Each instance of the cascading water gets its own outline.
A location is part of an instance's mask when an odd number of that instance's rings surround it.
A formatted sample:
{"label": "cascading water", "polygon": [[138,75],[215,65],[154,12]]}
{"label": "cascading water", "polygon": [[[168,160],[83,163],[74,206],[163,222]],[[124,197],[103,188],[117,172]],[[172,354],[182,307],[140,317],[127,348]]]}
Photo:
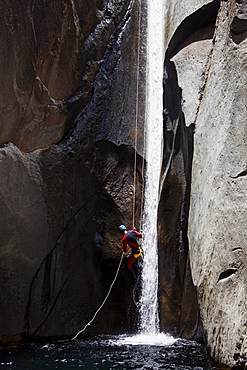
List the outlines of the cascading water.
{"label": "cascading water", "polygon": [[157,290],[158,286],[158,263],[157,240],[157,218],[159,191],[159,185],[162,161],[163,123],[163,71],[164,49],[164,0],[148,0],[148,16],[147,39],[147,97],[146,128],[146,162],[147,160],[145,191],[145,199],[143,217],[143,241],[144,257],[142,279],[142,294],[140,302],[140,330],[142,334],[155,334],[159,332],[158,308]]}

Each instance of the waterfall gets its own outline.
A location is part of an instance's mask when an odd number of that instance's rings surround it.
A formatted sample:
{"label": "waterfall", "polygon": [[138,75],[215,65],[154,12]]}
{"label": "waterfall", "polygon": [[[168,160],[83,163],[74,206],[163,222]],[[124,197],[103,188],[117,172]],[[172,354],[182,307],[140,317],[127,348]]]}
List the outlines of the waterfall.
{"label": "waterfall", "polygon": [[163,138],[163,71],[164,49],[164,0],[148,0],[148,15],[147,38],[147,91],[146,134],[146,162],[147,160],[143,219],[143,241],[144,257],[142,277],[142,293],[140,303],[140,329],[142,334],[154,334],[159,332],[158,305],[157,293],[158,285],[158,262],[157,239],[157,218],[159,191],[159,187],[163,150],[162,146]]}

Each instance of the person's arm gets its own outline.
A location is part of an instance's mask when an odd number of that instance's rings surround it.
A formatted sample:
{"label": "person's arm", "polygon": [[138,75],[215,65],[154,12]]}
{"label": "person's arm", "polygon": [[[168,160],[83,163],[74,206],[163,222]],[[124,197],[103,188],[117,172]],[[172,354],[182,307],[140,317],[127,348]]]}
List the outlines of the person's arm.
{"label": "person's arm", "polygon": [[133,230],[138,238],[141,238],[142,236],[142,234],[138,232],[137,232],[135,227],[133,227]]}
{"label": "person's arm", "polygon": [[126,253],[128,249],[128,246],[127,241],[125,238],[123,241],[123,251]]}
{"label": "person's arm", "polygon": [[141,238],[142,236],[143,235],[135,230],[135,233],[138,238]]}

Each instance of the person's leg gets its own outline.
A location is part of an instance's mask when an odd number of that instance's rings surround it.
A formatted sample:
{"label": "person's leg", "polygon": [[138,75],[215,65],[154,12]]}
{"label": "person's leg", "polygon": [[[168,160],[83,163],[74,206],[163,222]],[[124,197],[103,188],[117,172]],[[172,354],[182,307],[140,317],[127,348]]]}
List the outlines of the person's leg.
{"label": "person's leg", "polygon": [[133,254],[131,254],[128,258],[127,264],[127,268],[130,269],[131,269],[132,266],[135,261],[135,258]]}
{"label": "person's leg", "polygon": [[132,267],[135,262],[135,258],[133,254],[131,254],[128,259],[127,264],[127,268],[130,273],[132,282],[134,285],[136,281],[136,275]]}
{"label": "person's leg", "polygon": [[142,266],[139,262],[139,258],[135,258],[135,261],[133,265],[132,264],[132,268],[135,273],[135,274],[137,277],[141,275],[142,271]]}

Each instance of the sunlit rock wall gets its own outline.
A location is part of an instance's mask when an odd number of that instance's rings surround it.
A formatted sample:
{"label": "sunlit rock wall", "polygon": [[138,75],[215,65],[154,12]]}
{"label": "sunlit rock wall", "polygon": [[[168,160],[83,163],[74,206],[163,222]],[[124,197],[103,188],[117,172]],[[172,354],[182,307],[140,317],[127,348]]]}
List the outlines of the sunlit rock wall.
{"label": "sunlit rock wall", "polygon": [[166,55],[164,67],[164,151],[158,224],[159,232],[159,268],[160,282],[159,293],[161,325],[163,330],[170,332],[174,335],[203,340],[203,336],[201,320],[197,302],[197,292],[191,277],[188,232],[188,222],[190,199],[190,187],[193,150],[194,121],[199,102],[201,85],[204,79],[203,74],[211,48],[214,29],[219,3],[217,2],[212,3],[206,1],[190,4],[182,2],[181,7],[175,2],[167,2],[165,19],[166,39]]}
{"label": "sunlit rock wall", "polygon": [[[200,305],[209,347],[214,358],[220,362],[233,364],[235,360],[241,362],[247,362],[246,327],[247,321],[247,275],[246,264],[247,260],[246,231],[246,151],[247,147],[246,136],[247,132],[246,119],[246,101],[247,91],[246,87],[247,55],[247,8],[245,3],[229,2],[222,4],[219,12],[211,57],[208,64],[207,79],[197,116],[192,174],[191,209],[189,227],[189,232],[193,279],[198,288]],[[237,24],[244,26],[238,29]]]}
{"label": "sunlit rock wall", "polygon": [[[143,143],[142,117],[144,96],[141,88],[138,89],[139,103],[137,108],[137,67],[141,71],[138,75],[143,82],[142,65],[137,66],[139,26],[138,15],[140,10],[134,1],[79,1],[75,0],[22,2],[17,3],[11,0],[0,3],[1,41],[0,71],[2,82],[0,96],[0,162],[1,180],[0,193],[1,205],[0,248],[0,340],[4,341],[36,336],[73,335],[89,322],[105,297],[114,278],[121,255],[121,237],[118,233],[118,225],[123,222],[132,227],[134,192],[134,161],[136,156],[136,220],[139,220],[140,198],[143,162],[141,158]],[[119,332],[134,329],[136,324],[135,306],[132,297],[132,288],[129,276],[124,264],[108,301],[88,330],[92,332]],[[139,108],[139,121],[135,121]]]}
{"label": "sunlit rock wall", "polygon": [[[168,23],[166,28],[168,45],[165,66],[165,94],[164,98],[165,118],[165,143],[164,172],[172,152],[171,166],[162,190],[160,211],[165,217],[159,219],[160,232],[160,248],[166,247],[166,258],[161,259],[161,270],[171,270],[172,275],[167,272],[160,289],[160,299],[162,307],[168,312],[175,309],[182,316],[185,308],[181,303],[181,298],[190,301],[191,294],[185,290],[186,286],[183,282],[187,266],[185,259],[187,250],[189,256],[193,282],[196,288],[205,339],[210,353],[215,361],[223,364],[244,366],[246,359],[247,285],[246,258],[246,122],[246,65],[247,6],[246,1],[196,1],[193,6],[182,2],[181,9],[177,7],[176,2],[168,2],[167,11],[167,18],[174,21]],[[172,287],[171,276],[180,282],[180,288],[177,292]],[[171,259],[171,248],[172,244],[178,246]],[[173,322],[168,322],[164,325],[172,328]],[[174,314],[174,323],[178,326]],[[192,174],[189,167],[192,163]]]}

